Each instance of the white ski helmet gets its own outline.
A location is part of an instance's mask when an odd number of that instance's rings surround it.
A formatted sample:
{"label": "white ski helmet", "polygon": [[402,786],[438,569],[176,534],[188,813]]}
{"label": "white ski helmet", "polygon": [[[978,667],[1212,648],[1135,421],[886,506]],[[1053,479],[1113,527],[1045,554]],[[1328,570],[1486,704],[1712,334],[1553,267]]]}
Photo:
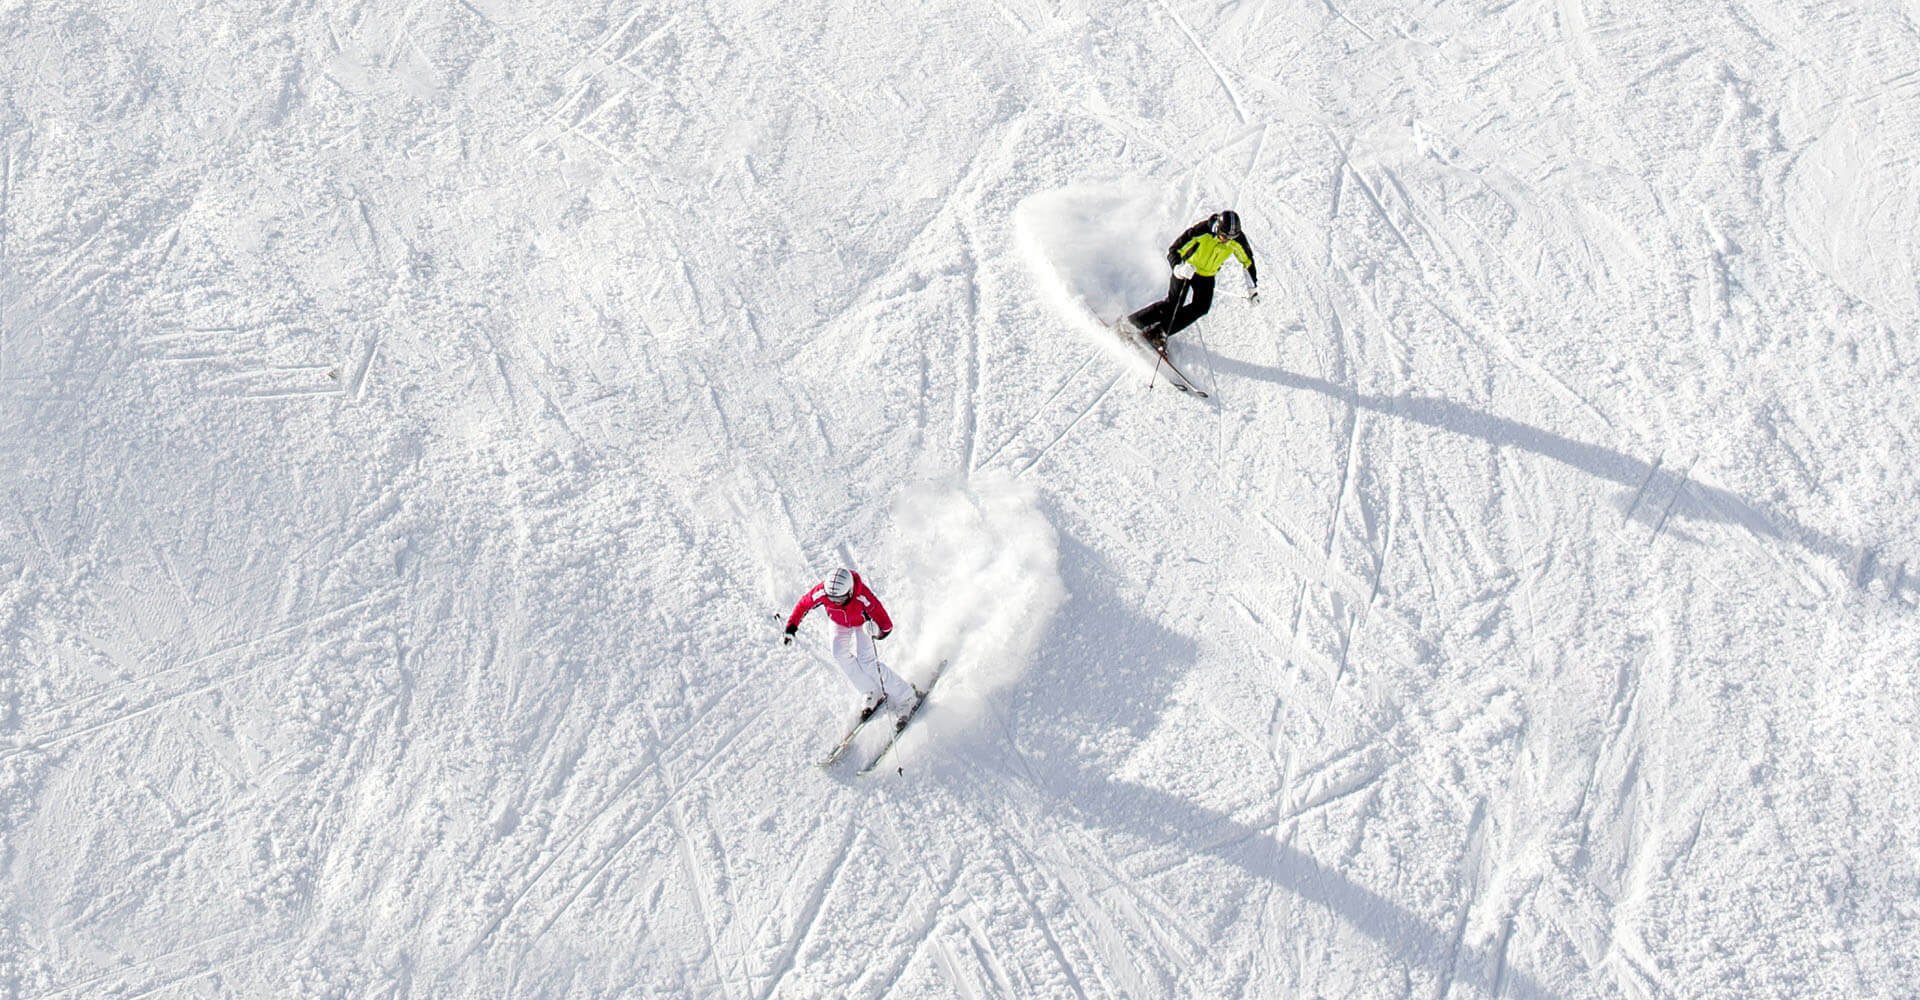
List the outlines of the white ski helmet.
{"label": "white ski helmet", "polygon": [[829,599],[838,603],[846,601],[852,594],[854,586],[854,575],[850,569],[842,567],[833,570],[827,577],[824,586],[825,594]]}

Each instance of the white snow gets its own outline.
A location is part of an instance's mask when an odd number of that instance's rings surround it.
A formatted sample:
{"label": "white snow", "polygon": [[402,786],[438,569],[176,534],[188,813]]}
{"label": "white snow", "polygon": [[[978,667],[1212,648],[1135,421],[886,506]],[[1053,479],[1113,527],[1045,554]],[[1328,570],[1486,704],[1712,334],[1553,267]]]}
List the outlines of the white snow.
{"label": "white snow", "polygon": [[[857,4],[841,0],[245,4],[0,0],[0,997],[1908,997],[1920,994],[1920,471],[1920,282],[1920,2],[1538,0]],[[812,622],[784,648],[778,622],[804,588],[841,562],[861,568],[900,621],[881,651],[910,678],[953,664],[891,769],[863,779],[813,768],[853,709]],[[1260,303],[1229,264],[1213,312],[1172,348],[1212,400],[1159,390],[1099,325],[1162,291],[1164,246],[1180,228],[1224,206],[1241,211],[1261,267]]]}

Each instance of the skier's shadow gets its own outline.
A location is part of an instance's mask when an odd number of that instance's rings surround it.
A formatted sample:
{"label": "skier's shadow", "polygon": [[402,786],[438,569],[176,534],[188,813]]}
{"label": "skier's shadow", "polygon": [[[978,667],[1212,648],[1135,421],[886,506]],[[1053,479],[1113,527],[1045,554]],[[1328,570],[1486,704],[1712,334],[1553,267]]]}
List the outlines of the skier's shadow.
{"label": "skier's shadow", "polygon": [[1194,640],[1166,629],[1112,585],[1119,573],[1088,547],[1062,535],[1060,570],[1071,597],[1035,660],[1046,667],[1030,670],[1013,689],[1014,718],[1007,720],[1008,751],[1002,758],[1011,773],[1022,774],[1033,792],[1092,827],[1128,831],[1138,838],[1196,856],[1211,856],[1327,910],[1405,962],[1493,995],[1496,984],[1510,997],[1556,1000],[1555,995],[1521,972],[1507,968],[1485,950],[1465,947],[1412,911],[1256,827],[1164,791],[1111,778],[1163,722],[1175,688],[1199,654]]}
{"label": "skier's shadow", "polygon": [[1061,796],[1065,808],[1111,828],[1130,829],[1136,836],[1191,854],[1212,856],[1318,906],[1375,941],[1405,967],[1430,969],[1443,981],[1473,986],[1473,994],[1530,1000],[1559,1000],[1559,996],[1488,948],[1467,946],[1455,930],[1448,934],[1407,908],[1278,838],[1272,829],[1252,826],[1160,790],[1112,778],[1088,768],[1059,778],[1075,789],[1071,797]]}
{"label": "skier's shadow", "polygon": [[1859,589],[1882,581],[1889,596],[1910,605],[1920,598],[1920,575],[1909,573],[1904,562],[1884,563],[1874,550],[1852,546],[1721,488],[1706,485],[1677,470],[1436,397],[1367,395],[1330,381],[1207,352],[1215,372],[1262,381],[1287,388],[1315,392],[1360,409],[1407,420],[1486,441],[1494,446],[1530,451],[1633,491],[1622,505],[1623,517],[1658,532],[1670,522],[1694,521],[1738,525],[1761,537],[1795,545],[1840,567]]}
{"label": "skier's shadow", "polygon": [[[1110,582],[1118,578],[1098,553],[1068,535],[1060,535],[1060,574],[1069,596],[1034,660],[1048,667],[1028,671],[1014,692],[1022,706],[1019,729],[1024,732],[1054,732],[1075,739],[1086,735],[1088,706],[1098,706],[1100,727],[1125,729],[1129,745],[1147,736],[1158,723],[1171,690],[1185,666],[1196,662],[1197,648],[1191,638],[1169,631],[1152,618],[1140,615],[1136,601],[1120,596]],[[1028,751],[1034,754],[1049,753],[1051,746],[1041,742]]]}

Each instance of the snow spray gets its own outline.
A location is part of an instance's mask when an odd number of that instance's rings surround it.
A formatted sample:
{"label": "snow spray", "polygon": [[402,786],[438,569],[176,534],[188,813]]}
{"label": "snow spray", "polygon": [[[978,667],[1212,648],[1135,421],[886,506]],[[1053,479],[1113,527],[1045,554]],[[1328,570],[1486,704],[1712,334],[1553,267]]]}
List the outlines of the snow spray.
{"label": "snow spray", "polygon": [[1083,184],[1035,194],[1020,202],[1013,214],[1016,246],[1032,274],[1038,292],[1053,310],[1067,316],[1090,314],[1103,325],[1165,294],[1167,269],[1163,242],[1185,225],[1176,221],[1177,206],[1166,186],[1133,179],[1102,184]]}
{"label": "snow spray", "polygon": [[901,593],[903,609],[911,609],[912,618],[899,618],[912,639],[912,663],[932,665],[943,659],[951,661],[934,700],[941,729],[961,726],[975,718],[992,694],[1008,686],[1023,671],[1067,593],[1060,576],[1058,536],[1040,505],[1037,488],[1007,476],[989,475],[960,484],[926,484],[909,489],[894,505],[894,537],[900,540],[889,559],[889,588]]}

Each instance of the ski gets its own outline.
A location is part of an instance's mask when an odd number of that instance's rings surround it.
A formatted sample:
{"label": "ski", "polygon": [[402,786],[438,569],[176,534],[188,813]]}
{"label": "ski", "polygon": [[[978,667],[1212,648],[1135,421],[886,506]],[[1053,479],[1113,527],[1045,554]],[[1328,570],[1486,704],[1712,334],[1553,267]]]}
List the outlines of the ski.
{"label": "ski", "polygon": [[876,715],[885,702],[884,696],[882,701],[876,705],[874,711],[858,718],[825,758],[816,765],[824,770],[831,768],[841,760],[851,747],[857,735],[868,722]]}
{"label": "ski", "polygon": [[1195,395],[1200,398],[1208,398],[1209,394],[1205,391],[1200,389],[1179,369],[1173,363],[1164,347],[1153,348],[1160,359],[1177,379],[1169,378],[1169,383],[1181,391]]}
{"label": "ski", "polygon": [[1156,347],[1125,317],[1109,325],[1114,332],[1138,347],[1156,356],[1172,373],[1167,383],[1180,391],[1199,398],[1208,398],[1209,394],[1195,385],[1171,360],[1164,347]]}
{"label": "ski", "polygon": [[872,759],[856,773],[858,777],[870,776],[885,760],[908,725],[925,706],[928,698],[939,678],[946,668],[948,661],[942,660],[929,678],[925,689],[915,689],[920,696],[909,710],[897,719],[894,730]]}

